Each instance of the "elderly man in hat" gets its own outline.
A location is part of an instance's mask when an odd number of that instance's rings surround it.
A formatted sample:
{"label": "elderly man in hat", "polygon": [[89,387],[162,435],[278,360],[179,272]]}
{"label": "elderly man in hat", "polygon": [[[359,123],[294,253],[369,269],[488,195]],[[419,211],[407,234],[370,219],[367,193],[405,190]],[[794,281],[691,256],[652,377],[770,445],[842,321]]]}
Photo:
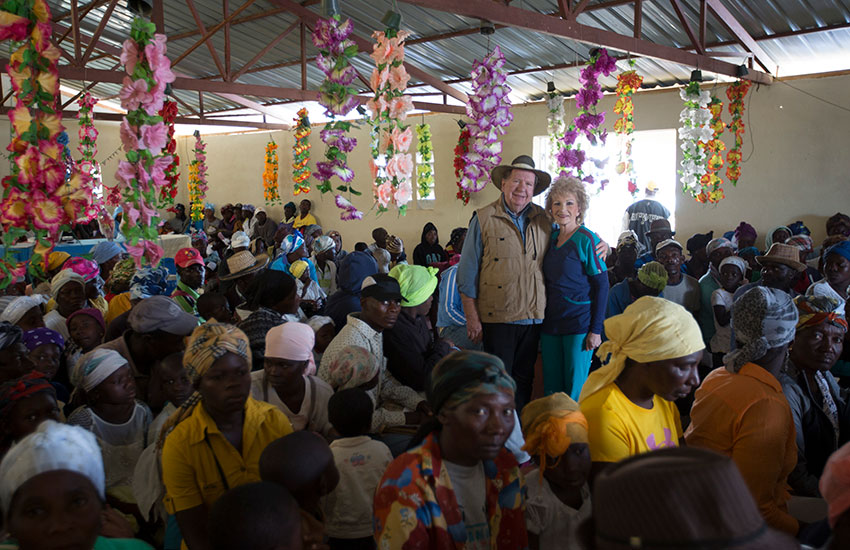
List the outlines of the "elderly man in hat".
{"label": "elderly man in hat", "polygon": [[470,223],[458,270],[458,286],[466,316],[468,337],[474,342],[483,341],[484,350],[501,358],[517,385],[516,402],[518,410],[530,400],[541,325],[545,308],[545,291],[541,267],[551,235],[552,225],[543,208],[532,203],[532,197],[541,193],[549,186],[551,179],[548,173],[535,169],[533,158],[522,154],[510,164],[498,166],[491,172],[491,180],[501,191],[501,196],[494,202],[476,211]]}
{"label": "elderly man in hat", "polygon": [[669,221],[666,219],[659,219],[651,222],[649,231],[645,233],[649,247],[643,255],[639,256],[635,263],[635,268],[638,269],[643,265],[651,261],[658,260],[655,253],[657,245],[662,242],[673,238],[675,231],[673,231]]}
{"label": "elderly man in hat", "polygon": [[650,251],[654,250],[654,246],[651,246],[650,239],[648,234],[651,230],[651,224],[657,220],[667,220],[670,215],[670,211],[659,202],[653,199],[658,191],[658,185],[654,182],[649,182],[645,190],[645,198],[637,201],[629,206],[626,210],[624,215],[622,231],[631,230],[635,232],[642,247]]}

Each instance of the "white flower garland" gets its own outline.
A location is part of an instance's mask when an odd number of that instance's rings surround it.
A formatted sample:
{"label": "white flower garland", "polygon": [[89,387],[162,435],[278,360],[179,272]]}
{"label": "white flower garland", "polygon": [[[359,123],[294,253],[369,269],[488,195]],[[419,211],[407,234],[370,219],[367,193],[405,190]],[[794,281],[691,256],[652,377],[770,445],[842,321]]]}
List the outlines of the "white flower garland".
{"label": "white flower garland", "polygon": [[701,192],[700,181],[707,171],[708,157],[705,144],[713,138],[713,132],[709,124],[712,116],[708,106],[711,101],[710,92],[700,90],[699,82],[692,82],[680,91],[680,96],[685,103],[685,107],[680,114],[680,121],[682,125],[678,131],[679,138],[682,142],[680,146],[683,152],[683,159],[680,164],[682,168],[679,172],[683,190],[695,197]]}

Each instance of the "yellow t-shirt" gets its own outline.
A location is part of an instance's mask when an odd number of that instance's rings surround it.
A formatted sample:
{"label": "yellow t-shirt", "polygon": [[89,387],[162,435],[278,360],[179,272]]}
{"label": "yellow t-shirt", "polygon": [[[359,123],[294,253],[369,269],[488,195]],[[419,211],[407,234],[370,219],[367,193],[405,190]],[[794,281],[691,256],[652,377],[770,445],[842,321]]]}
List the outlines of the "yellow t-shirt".
{"label": "yellow t-shirt", "polygon": [[205,504],[208,511],[213,503],[226,492],[222,472],[230,489],[248,483],[260,481],[259,468],[260,455],[269,443],[292,432],[292,427],[287,417],[279,410],[270,404],[257,401],[249,397],[246,403],[241,454],[228,442],[201,404],[196,407],[190,417],[178,424],[167,437],[162,450],[162,474],[166,492],[164,503],[166,510],[171,514]]}
{"label": "yellow t-shirt", "polygon": [[675,404],[655,395],[652,409],[646,409],[635,404],[626,397],[615,383],[611,383],[583,400],[579,407],[587,420],[589,445],[593,462],[617,462],[630,456],[666,447],[676,447],[683,433],[679,414]]}
{"label": "yellow t-shirt", "polygon": [[314,224],[317,224],[317,220],[312,214],[308,213],[306,217],[302,218],[300,215],[296,215],[295,220],[293,223],[293,228],[298,228]]}

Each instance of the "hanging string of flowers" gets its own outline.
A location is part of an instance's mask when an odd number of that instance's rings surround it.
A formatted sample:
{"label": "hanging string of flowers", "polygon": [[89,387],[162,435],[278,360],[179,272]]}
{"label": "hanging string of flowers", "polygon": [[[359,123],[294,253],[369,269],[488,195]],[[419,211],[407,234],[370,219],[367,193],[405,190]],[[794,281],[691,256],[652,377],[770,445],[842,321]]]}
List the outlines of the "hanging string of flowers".
{"label": "hanging string of flowers", "polygon": [[732,116],[732,121],[729,125],[729,129],[735,132],[735,145],[728,151],[726,159],[728,164],[726,172],[727,177],[732,184],[736,185],[741,173],[740,164],[742,160],[742,156],[741,152],[743,144],[743,138],[745,131],[745,124],[743,123],[744,103],[745,98],[752,83],[747,80],[740,80],[727,87],[726,93],[727,97],[730,101],[728,108],[729,112]]}
{"label": "hanging string of flowers", "polygon": [[293,156],[293,168],[294,196],[303,193],[308,193],[310,190],[309,178],[313,175],[307,165],[310,159],[310,153],[311,145],[308,140],[311,133],[311,126],[306,108],[303,108],[298,111],[298,118],[294,120],[296,121],[295,134],[295,143],[292,150]]}
{"label": "hanging string of flowers", "polygon": [[462,186],[461,181],[465,164],[465,157],[469,151],[470,133],[468,124],[461,129],[458,142],[454,150],[454,163],[453,163],[456,182],[458,189],[456,196],[464,205],[467,205],[471,196],[470,192]]}
{"label": "hanging string of flowers", "polygon": [[560,149],[560,144],[563,137],[566,125],[565,120],[565,114],[563,97],[555,93],[550,93],[547,99],[547,105],[548,109],[547,122],[548,131],[550,146],[550,158],[553,164]]}
{"label": "hanging string of flowers", "polygon": [[[412,156],[407,152],[411,144],[413,131],[404,121],[408,111],[413,108],[411,97],[403,94],[410,78],[404,66],[404,42],[409,33],[388,28],[385,32],[375,31],[372,36],[377,40],[370,55],[377,65],[371,76],[370,85],[376,95],[365,104],[370,111],[374,138],[371,142],[372,159],[370,166],[373,183],[373,194],[379,213],[387,211],[390,204],[396,206],[402,216],[406,213],[407,204],[412,198],[412,179],[414,164]],[[378,160],[382,155],[387,159],[385,165],[379,165]]]}
{"label": "hanging string of flowers", "polygon": [[174,124],[175,120],[178,114],[178,109],[177,102],[167,98],[159,113],[167,127],[167,142],[165,148],[166,153],[172,156],[172,164],[165,170],[165,174],[167,183],[160,190],[160,207],[164,207],[173,204],[178,193],[179,171],[179,157],[176,153],[177,143],[173,136],[175,131]]}
{"label": "hanging string of flowers", "polygon": [[203,219],[203,212],[205,204],[205,195],[208,188],[206,176],[207,170],[206,164],[205,143],[201,138],[200,132],[196,131],[194,135],[195,139],[195,146],[193,150],[195,156],[189,165],[189,179],[188,183],[189,189],[191,220],[198,221]]}
{"label": "hanging string of flowers", "polygon": [[96,178],[99,172],[99,167],[95,159],[98,151],[97,146],[97,138],[99,134],[93,123],[92,112],[94,106],[98,103],[98,99],[92,96],[89,92],[85,92],[77,102],[79,106],[78,116],[79,128],[78,133],[79,141],[78,150],[82,156],[80,163],[80,169],[84,172]]}
{"label": "hanging string of flowers", "polygon": [[278,155],[277,151],[278,147],[273,139],[267,143],[265,150],[265,161],[263,174],[264,196],[266,204],[270,205],[282,203],[278,187]]}
{"label": "hanging string of flowers", "polygon": [[431,129],[429,124],[422,123],[416,126],[417,141],[418,145],[419,161],[417,168],[417,182],[420,199],[428,196],[431,190],[434,186],[434,177],[433,170],[431,165],[433,161],[433,150]]}
{"label": "hanging string of flowers", "polygon": [[[616,92],[619,97],[613,109],[614,113],[621,115],[614,123],[614,130],[622,139],[618,154],[618,163],[616,167],[616,172],[626,176],[628,190],[634,197],[637,193],[636,174],[634,170],[634,165],[631,155],[633,140],[632,135],[634,131],[634,108],[632,96],[641,85],[644,78],[632,69],[619,73],[617,80]],[[630,66],[634,66],[634,60],[629,60]]]}
{"label": "hanging string of flowers", "polygon": [[588,64],[580,71],[580,80],[582,87],[576,95],[575,99],[578,113],[569,126],[564,132],[559,151],[556,158],[561,175],[567,175],[577,177],[587,183],[592,183],[595,179],[589,175],[585,176],[582,167],[587,159],[586,154],[576,142],[579,135],[584,134],[591,144],[596,144],[597,140],[605,143],[607,136],[607,132],[599,129],[604,122],[605,113],[597,113],[596,107],[602,96],[601,88],[598,82],[600,75],[609,76],[616,68],[616,60],[609,55],[606,49],[601,48],[593,50]]}
{"label": "hanging string of flowers", "polygon": [[138,16],[132,23],[130,38],[124,42],[120,59],[127,73],[119,93],[122,107],[128,111],[120,126],[120,134],[127,159],[120,162],[116,174],[122,196],[123,217],[121,229],[129,244],[126,248],[139,266],[145,259],[153,266],[157,265],[163,254],[162,248],[155,243],[160,218],[156,208],[162,187],[168,184],[165,171],[173,162],[173,157],[165,152],[168,130],[159,112],[164,106],[166,85],[175,80],[166,51],[166,35],[155,34],[155,25]]}
{"label": "hanging string of flowers", "polygon": [[[356,45],[349,37],[353,28],[350,19],[341,23],[339,15],[318,20],[313,30],[312,41],[319,50],[317,65],[326,77],[320,87],[319,103],[325,107],[325,114],[332,119],[319,134],[326,147],[325,152],[325,160],[316,163],[316,171],[312,174],[321,182],[316,188],[323,194],[332,191],[331,179],[336,176],[343,183],[336,187],[337,191],[357,195],[362,194],[353,188],[354,171],[348,166],[347,155],[356,147],[357,139],[346,136],[354,124],[335,118],[339,116],[344,116],[357,106],[359,101],[355,96],[357,90],[351,85],[357,75],[351,63],[358,50]],[[347,209],[340,207],[343,211],[341,217],[349,216]],[[341,202],[336,200],[337,206]]]}
{"label": "hanging string of flowers", "polygon": [[63,229],[69,229],[73,223],[89,221],[97,212],[92,206],[92,183],[89,175],[78,170],[67,176],[60,136],[63,131],[57,98],[59,91],[57,61],[61,53],[49,40],[52,30],[50,9],[44,0],[5,0],[0,6],[0,40],[11,39],[15,51],[11,53],[7,70],[14,92],[14,107],[9,113],[11,124],[11,140],[8,148],[12,162],[10,174],[2,179],[3,192],[0,210],[5,256],[0,262],[0,288],[4,288],[26,273],[28,264],[16,262],[10,246],[25,236],[27,231],[34,232],[37,242],[28,268],[32,276],[41,280],[45,277],[46,259]]}
{"label": "hanging string of flowers", "polygon": [[464,155],[465,164],[459,184],[467,192],[479,192],[484,188],[489,180],[492,169],[501,162],[502,142],[498,139],[505,133],[513,118],[509,96],[511,89],[506,83],[507,73],[504,68],[505,60],[500,48],[496,46],[494,50],[481,61],[475,61],[472,70],[472,93],[467,104],[467,116],[473,120],[467,126],[470,132],[469,150]]}
{"label": "hanging string of flowers", "polygon": [[701,190],[695,199],[701,203],[717,203],[725,197],[722,187],[722,181],[717,173],[724,164],[722,152],[727,148],[719,136],[724,132],[725,126],[721,118],[723,107],[723,101],[716,97],[712,97],[708,107],[712,116],[709,125],[712,131],[712,137],[705,145],[708,157],[706,172],[701,179]]}
{"label": "hanging string of flowers", "polygon": [[680,146],[683,152],[683,158],[679,172],[683,190],[696,198],[701,191],[701,181],[707,170],[708,159],[705,144],[712,139],[713,132],[709,125],[712,116],[708,106],[711,100],[709,92],[700,90],[700,82],[690,82],[687,86],[680,90],[680,96],[685,103],[685,107],[680,114],[680,121],[682,125],[678,131],[679,138],[682,142]]}
{"label": "hanging string of flowers", "polygon": [[339,218],[343,221],[349,221],[363,218],[363,212],[360,211],[341,195],[337,194],[335,197],[335,205],[342,210]]}

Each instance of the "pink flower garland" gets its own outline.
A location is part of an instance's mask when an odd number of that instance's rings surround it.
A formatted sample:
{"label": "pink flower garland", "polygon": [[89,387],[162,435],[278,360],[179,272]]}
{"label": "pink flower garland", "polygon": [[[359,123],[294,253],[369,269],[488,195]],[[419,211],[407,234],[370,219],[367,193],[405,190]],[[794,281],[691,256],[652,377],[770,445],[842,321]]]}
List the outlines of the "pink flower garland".
{"label": "pink flower garland", "polygon": [[593,183],[593,176],[583,176],[582,166],[586,159],[586,154],[579,147],[573,148],[579,134],[584,134],[591,143],[595,144],[599,140],[604,144],[607,137],[607,131],[598,129],[604,123],[605,113],[596,113],[596,106],[603,96],[598,81],[600,75],[610,76],[616,68],[616,60],[609,55],[606,49],[600,47],[591,57],[588,65],[580,72],[580,81],[583,86],[576,95],[575,99],[579,112],[565,132],[564,136],[559,145],[559,150],[556,156],[561,175],[578,177],[587,183]]}
{"label": "pink flower garland", "polygon": [[509,97],[511,89],[506,83],[505,59],[498,45],[483,61],[475,61],[471,72],[473,93],[469,98],[467,106],[467,114],[473,121],[466,126],[470,129],[469,150],[465,153],[464,160],[465,164],[459,184],[462,189],[469,192],[480,192],[490,180],[490,171],[501,162],[502,143],[498,140],[506,131],[513,119],[510,109],[511,103]]}
{"label": "pink flower garland", "polygon": [[124,41],[121,58],[127,74],[119,94],[122,107],[128,111],[120,126],[120,135],[127,158],[121,161],[115,174],[121,194],[121,204],[123,211],[122,232],[129,242],[128,251],[140,267],[144,257],[153,267],[157,265],[164,251],[155,242],[160,218],[156,208],[161,189],[169,183],[165,173],[173,161],[172,156],[164,153],[168,138],[168,128],[158,113],[164,105],[166,85],[175,80],[166,51],[166,35],[154,34],[155,26],[138,16],[133,22],[130,39]]}
{"label": "pink flower garland", "polygon": [[[375,97],[366,104],[372,115],[371,122],[373,128],[371,171],[373,179],[373,192],[379,213],[386,212],[388,205],[395,205],[403,216],[406,212],[407,204],[412,198],[412,178],[414,163],[412,155],[408,153],[413,134],[412,128],[402,122],[413,107],[411,97],[403,94],[410,78],[404,66],[404,40],[410,34],[406,31],[395,31],[388,28],[386,32],[375,31],[372,36],[376,39],[371,56],[376,64],[371,77],[370,85],[375,91]],[[379,167],[375,161],[383,154],[387,160],[385,167]]]}
{"label": "pink flower garland", "polygon": [[92,117],[93,107],[98,103],[98,99],[87,92],[78,100],[79,109],[78,114],[79,128],[78,132],[79,142],[78,150],[82,156],[80,164],[80,168],[84,173],[96,176],[99,172],[99,167],[95,159],[98,151],[97,146],[97,138],[99,134],[97,130],[94,126]]}

